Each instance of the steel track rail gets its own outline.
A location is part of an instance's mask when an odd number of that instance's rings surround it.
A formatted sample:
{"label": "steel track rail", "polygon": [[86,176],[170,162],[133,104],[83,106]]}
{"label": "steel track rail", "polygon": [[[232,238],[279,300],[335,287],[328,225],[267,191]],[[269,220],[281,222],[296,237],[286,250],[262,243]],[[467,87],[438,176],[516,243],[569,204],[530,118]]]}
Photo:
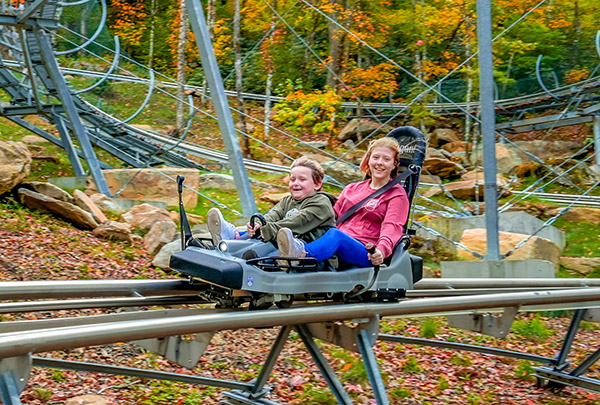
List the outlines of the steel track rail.
{"label": "steel track rail", "polygon": [[233,329],[295,325],[345,320],[434,313],[442,311],[487,310],[504,308],[505,307],[589,302],[600,302],[600,288],[483,295],[460,297],[432,298],[408,300],[395,304],[355,304],[297,308],[246,312],[236,312],[154,319],[147,319],[89,325],[26,331],[0,335],[0,357],[11,357],[56,350],[107,344],[118,342]]}

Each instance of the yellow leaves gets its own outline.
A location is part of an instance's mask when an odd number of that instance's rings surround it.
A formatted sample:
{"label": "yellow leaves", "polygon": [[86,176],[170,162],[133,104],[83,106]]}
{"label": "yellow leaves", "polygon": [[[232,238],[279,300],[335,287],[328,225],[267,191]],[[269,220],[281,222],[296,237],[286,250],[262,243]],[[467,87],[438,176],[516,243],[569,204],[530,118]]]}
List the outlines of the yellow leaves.
{"label": "yellow leaves", "polygon": [[398,84],[395,79],[396,67],[390,63],[387,62],[367,68],[356,68],[343,75],[342,80],[351,88],[353,95],[348,90],[344,91],[344,95],[350,97],[356,96],[362,98],[376,99],[386,97],[397,90]]}
{"label": "yellow leaves", "polygon": [[111,6],[116,12],[116,17],[115,21],[110,27],[119,33],[119,37],[122,41],[131,45],[139,45],[143,33],[145,28],[145,24],[140,24],[140,21],[145,19],[148,15],[145,11],[145,6],[143,2],[133,4],[129,3],[125,0],[111,0]]}
{"label": "yellow leaves", "polygon": [[590,76],[590,73],[589,68],[585,67],[583,68],[576,68],[569,71],[565,74],[564,79],[565,82],[571,84],[569,83],[574,83],[582,81],[586,79]]}

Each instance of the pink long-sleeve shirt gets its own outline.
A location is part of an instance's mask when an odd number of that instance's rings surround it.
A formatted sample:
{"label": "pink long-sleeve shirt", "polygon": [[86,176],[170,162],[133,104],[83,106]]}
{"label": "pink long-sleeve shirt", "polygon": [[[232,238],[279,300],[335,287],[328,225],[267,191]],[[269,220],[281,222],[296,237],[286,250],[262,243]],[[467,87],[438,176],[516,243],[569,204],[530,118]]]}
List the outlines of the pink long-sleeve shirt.
{"label": "pink long-sleeve shirt", "polygon": [[[401,185],[397,184],[381,195],[368,201],[347,220],[337,227],[342,231],[364,243],[373,242],[386,258],[390,255],[394,247],[403,235],[403,227],[406,223],[408,217],[409,205],[408,198],[404,189]],[[343,190],[334,207],[336,217],[340,217],[343,213],[360,201],[372,194],[375,190],[370,187],[371,179],[360,182],[349,184]]]}

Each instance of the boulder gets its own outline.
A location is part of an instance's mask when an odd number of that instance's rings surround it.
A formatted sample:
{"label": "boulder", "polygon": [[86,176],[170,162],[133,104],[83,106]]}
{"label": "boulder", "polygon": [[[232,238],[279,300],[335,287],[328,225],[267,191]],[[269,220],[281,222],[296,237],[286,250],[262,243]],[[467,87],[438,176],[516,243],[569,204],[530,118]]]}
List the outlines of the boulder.
{"label": "boulder", "polygon": [[176,240],[171,242],[164,245],[153,259],[152,264],[156,267],[167,270],[170,269],[170,259],[173,254],[182,250],[181,247],[181,240]]}
{"label": "boulder", "polygon": [[338,140],[343,142],[349,139],[356,139],[360,140],[367,136],[376,131],[380,134],[387,134],[390,130],[390,128],[386,126],[382,128],[380,124],[371,120],[362,118],[363,119],[354,118],[343,128],[337,136]]}
{"label": "boulder", "polygon": [[105,213],[111,213],[119,215],[124,212],[123,208],[113,199],[103,194],[99,193],[94,193],[89,196],[92,202],[101,210]]}
{"label": "boulder", "polygon": [[131,225],[134,229],[137,228],[144,230],[149,231],[154,223],[164,221],[172,221],[169,212],[170,211],[145,203],[133,207],[121,216],[122,221],[126,222]]}
{"label": "boulder", "polygon": [[143,243],[144,247],[148,253],[153,254],[157,253],[164,245],[172,241],[177,232],[177,225],[172,221],[161,221],[153,224],[148,233],[144,236]]}
{"label": "boulder", "polygon": [[93,215],[95,220],[100,224],[108,221],[108,218],[84,192],[80,190],[75,190],[73,194],[74,201],[76,205],[89,212]]}
{"label": "boulder", "polygon": [[40,136],[34,135],[26,135],[21,139],[21,143],[22,142],[29,145],[30,144],[38,144],[49,143],[49,141],[44,138]]}
{"label": "boulder", "polygon": [[97,228],[98,224],[90,213],[71,203],[62,201],[56,199],[37,192],[21,188],[18,192],[22,203],[28,207],[44,212],[59,216],[81,229],[90,230]]}
{"label": "boulder", "polygon": [[[506,260],[518,260],[539,259],[551,261],[555,265],[555,269],[558,269],[560,254],[560,250],[559,246],[550,240],[536,236],[533,236],[520,248],[514,251]],[[485,255],[487,251],[487,231],[484,229],[468,229],[463,232],[460,243],[471,250]],[[499,239],[500,253],[503,254],[514,248],[525,239],[530,237],[529,235],[499,231]],[[457,255],[460,260],[477,260],[474,255],[469,252],[462,249],[457,249]]]}
{"label": "boulder", "polygon": [[217,188],[222,190],[231,191],[235,191],[237,190],[233,176],[225,174],[213,173],[209,173],[207,174],[203,174],[199,176],[198,185],[201,188]]}
{"label": "boulder", "polygon": [[[588,152],[584,151],[579,153],[582,146],[580,143],[564,141],[526,140],[528,141],[523,140],[519,141],[515,141],[514,144],[523,151],[527,152],[539,158],[540,160],[545,161],[549,159],[565,159],[573,157],[576,158],[582,158]],[[520,151],[519,152],[520,157],[525,161],[532,161],[533,159]],[[578,151],[579,155],[572,156]]]}
{"label": "boulder", "polygon": [[264,193],[260,196],[261,200],[273,203],[273,204],[277,204],[279,202],[284,198],[291,194],[288,192],[284,192],[286,193]]}
{"label": "boulder", "polygon": [[114,221],[106,221],[98,226],[93,230],[93,234],[97,237],[112,240],[120,240],[129,242],[133,242],[131,225],[126,223]]}
{"label": "boulder", "polygon": [[442,149],[450,153],[459,152],[467,152],[467,148],[470,152],[473,148],[473,145],[464,141],[455,141],[447,143],[441,146]]}
{"label": "boulder", "polygon": [[[496,143],[496,163],[498,172],[506,174],[510,173],[520,165],[523,163],[523,159],[520,157],[516,148],[507,145]],[[483,149],[481,144],[479,144],[476,151],[472,152],[471,159],[473,165],[483,167]]]}
{"label": "boulder", "polygon": [[[111,194],[114,195],[118,193],[120,198],[137,201],[151,201],[162,202],[169,206],[178,206],[178,197],[177,186],[175,179],[177,175],[183,175],[185,178],[185,185],[191,189],[183,188],[183,201],[186,207],[195,207],[197,204],[197,195],[193,190],[198,189],[199,173],[198,169],[184,168],[162,168],[158,171],[150,168],[146,169],[139,169],[114,169],[102,171],[106,180],[107,185]],[[89,179],[86,194],[90,195],[98,191],[93,181]]]}
{"label": "boulder", "polygon": [[[445,190],[452,194],[454,197],[459,199],[475,201],[475,200],[482,201],[484,197],[484,184],[483,180],[469,179],[471,180],[465,180],[448,183],[444,185]],[[425,197],[431,197],[440,194],[443,192],[442,188],[434,186],[426,192]],[[503,188],[505,184],[497,183],[498,193],[502,193],[502,197],[510,195],[510,192]]]}
{"label": "boulder", "polygon": [[437,128],[431,133],[429,137],[428,142],[431,146],[436,147],[452,142],[456,142],[460,140],[456,134],[454,130],[447,128]]}
{"label": "boulder", "polygon": [[298,147],[301,147],[315,149],[323,149],[327,147],[328,143],[329,142],[323,141],[302,141],[297,144]]}
{"label": "boulder", "polygon": [[587,277],[588,275],[596,270],[600,269],[600,257],[568,257],[564,256],[560,258],[560,265],[566,269],[566,270],[579,276]]}
{"label": "boulder", "polygon": [[25,145],[19,142],[8,142],[0,141],[0,195],[12,189],[23,181],[30,174],[32,158],[31,154]]}
{"label": "boulder", "polygon": [[342,183],[346,184],[363,180],[364,176],[360,169],[352,167],[346,163],[339,161],[330,161],[322,163],[322,165],[326,174],[332,177]]}
{"label": "boulder", "polygon": [[[582,207],[571,207],[567,212],[563,213],[561,217],[570,222],[587,222],[596,225],[600,225],[600,209],[596,208]],[[552,217],[558,214],[558,213],[565,208],[551,208],[553,209],[546,210],[543,215],[547,216]]]}
{"label": "boulder", "polygon": [[26,182],[22,183],[22,187],[30,189],[34,191],[56,199],[62,201],[71,203],[75,202],[73,196],[68,193],[61,188],[51,183],[45,182]]}
{"label": "boulder", "polygon": [[96,395],[82,395],[74,397],[68,399],[63,403],[66,405],[108,405],[109,403],[104,396]]}
{"label": "boulder", "polygon": [[423,168],[427,171],[428,174],[436,175],[443,179],[451,179],[459,177],[465,170],[461,164],[457,163],[445,158],[440,158],[434,157],[432,158],[426,158],[423,164]]}

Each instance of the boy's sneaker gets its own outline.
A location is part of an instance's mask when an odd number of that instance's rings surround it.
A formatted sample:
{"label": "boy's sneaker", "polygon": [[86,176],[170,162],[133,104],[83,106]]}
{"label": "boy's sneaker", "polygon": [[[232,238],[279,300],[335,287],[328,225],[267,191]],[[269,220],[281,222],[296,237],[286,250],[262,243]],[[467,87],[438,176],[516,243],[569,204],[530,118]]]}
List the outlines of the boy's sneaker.
{"label": "boy's sneaker", "polygon": [[231,240],[235,239],[236,233],[236,229],[234,225],[226,221],[218,208],[211,208],[207,213],[207,226],[213,242],[215,246],[222,240]]}
{"label": "boy's sneaker", "polygon": [[277,242],[280,256],[285,257],[302,258],[306,256],[305,245],[301,240],[294,238],[291,230],[287,228],[281,228],[277,234]]}

